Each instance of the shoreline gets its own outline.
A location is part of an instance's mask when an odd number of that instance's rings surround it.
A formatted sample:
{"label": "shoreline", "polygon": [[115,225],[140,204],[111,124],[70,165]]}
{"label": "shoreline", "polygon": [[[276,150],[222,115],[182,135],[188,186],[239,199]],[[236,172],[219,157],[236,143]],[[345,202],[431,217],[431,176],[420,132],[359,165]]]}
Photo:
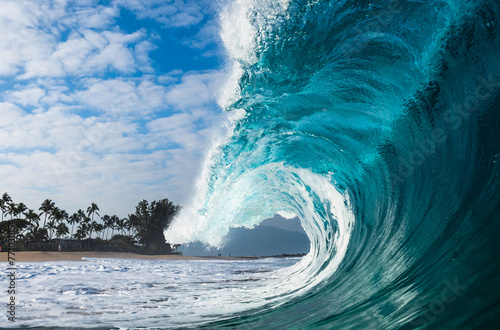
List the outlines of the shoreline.
{"label": "shoreline", "polygon": [[[240,257],[204,256],[200,257],[196,256],[186,256],[173,254],[165,255],[153,255],[139,254],[127,252],[104,252],[94,251],[72,252],[42,251],[20,251],[20,252],[11,252],[11,258],[14,258],[15,263],[22,262],[35,262],[58,261],[85,261],[81,258],[96,258],[107,259],[112,258],[146,260],[226,260],[241,260],[256,259],[259,257]],[[0,262],[8,262],[8,252],[0,252]]]}

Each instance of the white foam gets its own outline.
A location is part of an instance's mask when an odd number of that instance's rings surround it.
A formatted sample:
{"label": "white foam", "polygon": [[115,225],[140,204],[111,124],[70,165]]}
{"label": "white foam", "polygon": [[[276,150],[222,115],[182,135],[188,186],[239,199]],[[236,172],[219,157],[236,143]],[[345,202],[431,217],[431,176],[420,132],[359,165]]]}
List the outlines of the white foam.
{"label": "white foam", "polygon": [[[84,262],[56,262],[18,263],[16,286],[22,289],[16,292],[16,327],[43,327],[75,325],[83,327],[128,328],[174,328],[191,327],[208,322],[226,318],[233,313],[245,311],[250,307],[263,305],[261,299],[243,294],[248,288],[265,282],[278,269],[289,266],[298,260],[270,259],[239,261],[205,260],[200,261],[188,260],[147,260],[103,259],[89,258]],[[9,279],[3,275],[0,279],[0,284],[5,288]],[[0,322],[0,327],[8,322],[5,317],[4,323]]]}
{"label": "white foam", "polygon": [[240,98],[240,88],[239,83],[245,68],[255,64],[258,60],[257,49],[260,41],[265,32],[272,28],[272,21],[278,17],[285,14],[289,4],[290,0],[237,0],[228,4],[220,14],[221,40],[222,40],[228,56],[228,69],[227,78],[225,83],[218,98],[218,102],[221,107],[225,109],[229,107]]}

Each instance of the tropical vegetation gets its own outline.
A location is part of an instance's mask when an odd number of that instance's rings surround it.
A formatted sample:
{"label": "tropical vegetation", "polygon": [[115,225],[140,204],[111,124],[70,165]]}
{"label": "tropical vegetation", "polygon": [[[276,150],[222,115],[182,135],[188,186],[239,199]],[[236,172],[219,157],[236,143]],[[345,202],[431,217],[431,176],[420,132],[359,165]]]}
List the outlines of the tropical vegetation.
{"label": "tropical vegetation", "polygon": [[65,250],[76,251],[91,250],[114,251],[125,251],[151,253],[173,253],[176,248],[166,242],[162,232],[168,227],[180,208],[166,198],[149,203],[145,200],[139,202],[134,213],[125,218],[121,218],[115,215],[100,215],[100,210],[97,204],[93,203],[85,209],[80,209],[71,215],[58,207],[50,198],[42,202],[38,210],[31,209],[22,202],[17,203],[12,200],[8,193],[4,193],[0,199],[1,220],[0,225],[0,247],[6,248],[8,241],[8,237],[15,237],[15,247],[16,251],[27,250]]}

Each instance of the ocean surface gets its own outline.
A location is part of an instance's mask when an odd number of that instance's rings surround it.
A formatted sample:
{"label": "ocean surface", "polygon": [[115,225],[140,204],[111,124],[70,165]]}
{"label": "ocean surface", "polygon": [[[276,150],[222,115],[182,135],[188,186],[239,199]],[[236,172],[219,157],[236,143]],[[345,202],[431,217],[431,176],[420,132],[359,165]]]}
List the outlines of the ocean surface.
{"label": "ocean surface", "polygon": [[[17,302],[15,324],[4,317],[0,318],[0,328],[60,327],[121,329],[138,328],[163,328],[170,329],[199,326],[215,320],[227,319],[233,313],[237,313],[262,303],[261,299],[251,296],[252,289],[261,290],[268,281],[279,281],[287,272],[288,267],[296,263],[299,258],[274,258],[251,260],[157,260],[109,259],[83,258],[83,261],[47,262],[27,262],[17,263],[17,267],[15,284],[17,288],[15,296]],[[9,278],[2,276],[0,282],[3,288],[8,287]],[[9,297],[2,293],[2,303],[8,302]]]}
{"label": "ocean surface", "polygon": [[266,300],[256,304],[253,298],[246,302],[248,310],[210,325],[215,328],[258,329],[307,328],[336,329],[494,329],[500,327],[500,5],[497,0],[390,0],[386,1],[256,0],[227,1],[220,12],[221,37],[227,51],[227,81],[218,100],[227,113],[227,134],[215,140],[198,183],[197,194],[166,233],[168,240],[180,243],[198,241],[220,247],[231,227],[253,227],[277,214],[290,218],[298,216],[311,242],[310,254],[286,272],[287,276],[259,287],[251,297]]}

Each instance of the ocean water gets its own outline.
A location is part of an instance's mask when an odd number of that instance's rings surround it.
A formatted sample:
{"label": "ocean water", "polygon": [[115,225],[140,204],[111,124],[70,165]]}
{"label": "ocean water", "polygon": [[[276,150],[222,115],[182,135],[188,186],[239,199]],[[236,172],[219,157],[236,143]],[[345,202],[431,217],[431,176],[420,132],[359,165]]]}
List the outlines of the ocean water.
{"label": "ocean water", "polygon": [[183,243],[198,241],[220,247],[231,227],[252,227],[276,214],[299,218],[311,242],[310,253],[299,261],[275,260],[187,263],[93,260],[83,263],[27,264],[19,271],[23,305],[19,312],[26,325],[70,325],[77,319],[87,326],[203,327],[215,329],[497,329],[500,323],[500,37],[500,3],[495,0],[356,0],[236,0],[223,2],[220,12],[221,37],[227,51],[227,81],[218,99],[227,114],[226,133],[215,139],[200,176],[194,197],[165,235],[170,242]]}
{"label": "ocean water", "polygon": [[[107,259],[83,258],[83,261],[17,263],[16,280],[16,323],[12,322],[3,317],[0,321],[0,328],[29,327],[139,328],[172,328],[201,326],[211,321],[225,319],[230,315],[241,312],[255,304],[260,306],[262,301],[249,296],[248,292],[266,286],[264,283],[286,276],[286,269],[297,262],[299,258],[275,258],[252,260],[157,260]],[[1,276],[0,285],[8,287],[6,276]],[[2,301],[6,303],[9,298],[2,294]]]}
{"label": "ocean water", "polygon": [[217,140],[209,152],[192,203],[183,209],[176,223],[164,234],[171,241],[181,243],[198,241],[220,247],[230,227],[252,227],[277,213],[299,218],[311,242],[311,252],[288,272],[282,282],[269,282],[254,294],[275,305],[274,309],[255,306],[245,313],[212,323],[215,328],[425,329],[499,328],[500,324],[500,162],[500,2],[492,0],[390,0],[386,1],[256,0],[227,1],[221,10],[221,36],[227,51],[228,78],[219,99],[228,116],[228,134]]}

